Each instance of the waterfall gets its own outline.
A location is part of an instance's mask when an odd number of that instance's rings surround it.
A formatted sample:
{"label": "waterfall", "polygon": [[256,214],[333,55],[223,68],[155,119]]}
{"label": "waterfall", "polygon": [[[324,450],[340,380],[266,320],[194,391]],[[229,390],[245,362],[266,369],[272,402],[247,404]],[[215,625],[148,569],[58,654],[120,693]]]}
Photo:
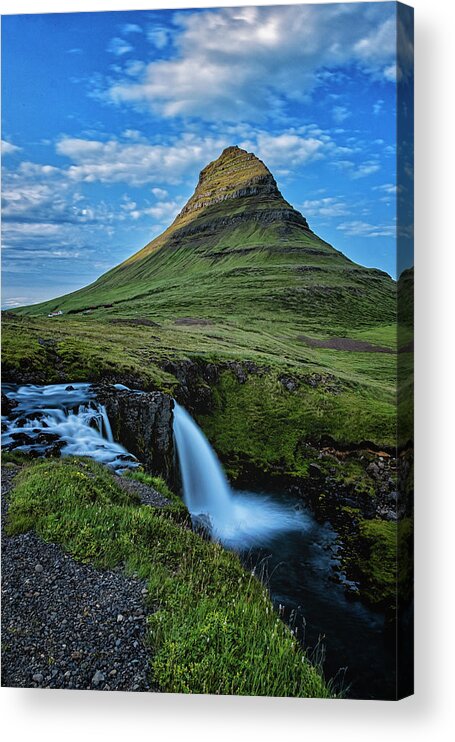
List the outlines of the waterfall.
{"label": "waterfall", "polygon": [[305,524],[305,517],[302,512],[293,509],[284,503],[278,503],[265,493],[235,492],[230,487],[222,467],[212,447],[202,431],[184,408],[175,402],[173,428],[182,480],[184,500],[190,513],[196,521],[202,521],[209,530],[212,538],[231,548],[242,550],[265,544],[271,539],[284,531],[301,530]]}
{"label": "waterfall", "polygon": [[202,431],[185,409],[178,404],[174,402],[174,433],[178,454],[183,486],[185,504],[192,515],[209,515],[222,517],[230,507],[231,493],[226,477],[214,451]]}
{"label": "waterfall", "polygon": [[10,417],[2,417],[2,445],[6,448],[48,456],[53,450],[63,455],[87,456],[118,471],[127,468],[134,468],[139,464],[134,456],[114,440],[106,408],[97,401],[89,384],[78,383],[73,385],[58,384],[43,386],[32,385],[16,387],[5,385],[6,396],[17,404]]}
{"label": "waterfall", "polygon": [[[107,440],[112,443],[114,439],[110,423],[105,406],[103,405],[98,405],[99,412],[101,416],[102,421]],[[103,433],[103,430],[100,430],[101,434]]]}

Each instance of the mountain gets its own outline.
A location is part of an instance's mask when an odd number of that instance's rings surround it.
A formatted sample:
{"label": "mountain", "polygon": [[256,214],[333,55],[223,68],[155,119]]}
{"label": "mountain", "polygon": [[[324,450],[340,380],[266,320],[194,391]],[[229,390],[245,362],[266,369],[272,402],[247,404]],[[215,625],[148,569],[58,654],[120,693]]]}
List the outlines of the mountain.
{"label": "mountain", "polygon": [[301,332],[345,333],[348,328],[363,328],[395,322],[395,284],[384,272],[358,266],[312,232],[305,218],[284,199],[271,172],[255,155],[234,146],[224,150],[220,157],[202,170],[195,192],[168,229],[138,252],[85,288],[52,301],[18,310],[25,315],[42,315],[54,310],[61,310],[66,314],[88,311],[110,315],[133,316],[137,314],[159,320],[165,318],[215,321],[235,317],[243,322],[283,320],[283,312]]}
{"label": "mountain", "polygon": [[[194,414],[231,472],[249,462],[268,470],[286,468],[294,473],[305,467],[305,441],[319,441],[325,436],[352,445],[364,440],[391,446],[396,438],[397,354],[396,283],[384,272],[357,265],[314,233],[303,216],[284,199],[269,168],[253,154],[231,146],[201,172],[195,192],[168,229],[135,254],[85,288],[49,302],[4,313],[2,368],[5,380],[36,383],[112,380],[137,388],[160,389],[178,395]],[[61,309],[62,314],[49,318],[48,313]]]}

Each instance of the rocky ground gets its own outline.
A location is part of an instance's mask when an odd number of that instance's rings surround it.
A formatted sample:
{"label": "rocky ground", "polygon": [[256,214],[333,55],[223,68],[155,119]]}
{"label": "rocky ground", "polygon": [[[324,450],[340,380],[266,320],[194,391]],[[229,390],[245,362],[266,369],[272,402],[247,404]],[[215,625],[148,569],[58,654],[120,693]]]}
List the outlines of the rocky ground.
{"label": "rocky ground", "polygon": [[[149,676],[150,651],[146,645],[147,590],[144,582],[128,577],[120,570],[100,570],[78,563],[53,544],[47,544],[31,533],[10,537],[4,533],[7,497],[19,467],[7,465],[2,472],[2,686],[112,690],[154,691]],[[140,494],[152,504],[163,504],[152,493],[148,491]]]}

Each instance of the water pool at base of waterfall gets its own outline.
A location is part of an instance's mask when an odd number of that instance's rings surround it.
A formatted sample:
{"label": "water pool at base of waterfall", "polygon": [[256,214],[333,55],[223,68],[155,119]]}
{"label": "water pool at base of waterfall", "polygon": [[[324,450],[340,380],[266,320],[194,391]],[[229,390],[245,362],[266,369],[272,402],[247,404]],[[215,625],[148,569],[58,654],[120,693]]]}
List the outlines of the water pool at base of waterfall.
{"label": "water pool at base of waterfall", "polygon": [[283,619],[293,627],[299,640],[311,651],[322,652],[324,657],[323,668],[327,679],[336,677],[338,687],[344,686],[350,698],[368,698],[393,699],[395,694],[395,643],[393,630],[388,632],[384,614],[367,606],[358,599],[350,597],[343,585],[343,576],[340,572],[339,547],[337,534],[329,523],[319,523],[306,505],[300,500],[285,493],[273,492],[232,491],[234,502],[248,502],[250,517],[254,519],[255,503],[260,511],[264,502],[268,502],[268,512],[272,513],[274,507],[279,514],[288,514],[290,518],[281,530],[269,531],[261,545],[252,546],[249,537],[241,544],[241,534],[237,534],[235,546],[228,540],[224,545],[234,549],[247,569],[254,572],[268,587],[274,604]]}

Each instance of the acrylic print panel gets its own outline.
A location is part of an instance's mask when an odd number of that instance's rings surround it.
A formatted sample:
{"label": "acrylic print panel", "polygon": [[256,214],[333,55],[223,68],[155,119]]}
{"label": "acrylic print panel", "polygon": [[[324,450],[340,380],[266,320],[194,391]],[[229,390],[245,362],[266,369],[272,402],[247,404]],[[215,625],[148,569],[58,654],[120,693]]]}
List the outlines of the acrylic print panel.
{"label": "acrylic print panel", "polygon": [[412,693],[412,326],[413,10],[399,3],[365,3],[3,16],[3,345],[2,364],[3,520],[2,685],[19,687],[395,700]]}

